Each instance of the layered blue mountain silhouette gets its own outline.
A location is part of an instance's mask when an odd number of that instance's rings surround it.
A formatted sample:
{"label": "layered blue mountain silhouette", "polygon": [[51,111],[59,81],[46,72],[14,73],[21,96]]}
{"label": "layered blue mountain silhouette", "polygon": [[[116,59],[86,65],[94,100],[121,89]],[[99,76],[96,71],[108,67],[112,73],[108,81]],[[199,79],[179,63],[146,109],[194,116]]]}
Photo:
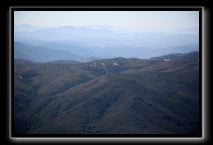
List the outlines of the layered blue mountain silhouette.
{"label": "layered blue mountain silhouette", "polygon": [[167,134],[186,134],[191,135],[200,133],[199,94],[199,37],[193,28],[170,34],[168,33],[152,33],[126,32],[116,31],[106,26],[99,26],[75,27],[71,26],[46,28],[40,28],[25,24],[25,25],[15,25],[14,41],[14,121],[15,133],[20,134]]}

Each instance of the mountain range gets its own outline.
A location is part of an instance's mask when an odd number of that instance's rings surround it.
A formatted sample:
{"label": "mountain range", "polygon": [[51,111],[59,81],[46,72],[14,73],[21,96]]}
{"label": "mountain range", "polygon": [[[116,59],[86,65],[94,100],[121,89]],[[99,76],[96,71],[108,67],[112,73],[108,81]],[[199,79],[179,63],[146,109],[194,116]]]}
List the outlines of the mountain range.
{"label": "mountain range", "polygon": [[[147,59],[118,57],[114,58],[96,59],[90,61],[84,62],[73,60],[65,60],[45,62],[40,63],[31,61],[37,56],[31,56],[30,60],[15,57],[14,64],[14,121],[15,133],[20,134],[194,134],[199,134],[200,130],[199,109],[199,51],[194,51],[187,53],[178,53],[165,55],[158,57],[154,57]],[[15,52],[18,56],[19,52]]]}
{"label": "mountain range", "polygon": [[[78,56],[78,61],[80,56],[84,62],[90,57],[112,58],[119,57],[132,58],[130,57],[146,58],[155,57],[167,54],[176,53],[186,53],[192,51],[199,51],[199,35],[192,30],[183,30],[179,32],[170,34],[168,33],[153,33],[131,32],[117,31],[109,28],[105,26],[97,26],[77,27],[73,26],[53,27],[41,28],[26,24],[24,25],[14,25],[14,38],[15,42],[18,42],[28,46],[28,50],[32,47],[42,47],[64,52],[70,53]],[[16,49],[16,44],[14,46]]]}

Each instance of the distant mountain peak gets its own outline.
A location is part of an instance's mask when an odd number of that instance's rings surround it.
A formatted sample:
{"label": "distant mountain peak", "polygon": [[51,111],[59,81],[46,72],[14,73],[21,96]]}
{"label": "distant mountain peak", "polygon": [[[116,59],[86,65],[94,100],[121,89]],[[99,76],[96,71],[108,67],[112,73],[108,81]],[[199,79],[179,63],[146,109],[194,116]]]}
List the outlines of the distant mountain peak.
{"label": "distant mountain peak", "polygon": [[57,28],[66,29],[72,29],[76,28],[76,27],[68,25],[66,26],[62,26]]}

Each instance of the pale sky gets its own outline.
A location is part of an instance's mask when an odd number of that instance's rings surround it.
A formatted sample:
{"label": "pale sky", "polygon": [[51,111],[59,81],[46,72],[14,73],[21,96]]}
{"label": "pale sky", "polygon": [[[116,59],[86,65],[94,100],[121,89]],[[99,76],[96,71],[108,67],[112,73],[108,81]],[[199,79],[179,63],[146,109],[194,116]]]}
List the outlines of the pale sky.
{"label": "pale sky", "polygon": [[29,24],[33,26],[44,27],[53,27],[70,26],[74,26],[78,27],[95,25],[107,26],[111,27],[116,30],[135,32],[151,32],[155,33],[158,32],[171,33],[185,30],[194,28],[197,32],[199,29],[199,11],[14,11],[14,24],[17,25],[25,24]]}

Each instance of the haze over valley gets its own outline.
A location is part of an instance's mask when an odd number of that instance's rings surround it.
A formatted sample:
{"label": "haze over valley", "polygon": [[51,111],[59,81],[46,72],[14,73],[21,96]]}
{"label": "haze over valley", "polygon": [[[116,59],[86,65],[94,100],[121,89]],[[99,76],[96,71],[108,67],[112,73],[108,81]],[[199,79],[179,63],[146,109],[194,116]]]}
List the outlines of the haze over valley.
{"label": "haze over valley", "polygon": [[[198,33],[193,32],[197,29],[190,29],[190,31],[186,32],[185,31],[173,34],[153,33],[127,32],[122,32],[114,31],[109,28],[98,26],[100,27],[76,27],[70,26],[54,28],[39,28],[28,25],[20,25],[15,27],[15,47],[20,47],[22,44],[22,50],[18,49],[14,49],[17,51],[24,51],[16,53],[27,53],[23,55],[22,54],[14,57],[20,58],[29,59],[33,61],[48,61],[60,59],[73,59],[84,62],[90,60],[89,58],[92,57],[109,58],[122,57],[129,58],[133,57],[142,58],[147,58],[159,56],[172,53],[184,53],[192,51],[199,51],[199,45],[198,40],[199,38]],[[44,57],[45,60],[36,57],[35,51],[40,54],[41,50],[44,53],[49,53],[49,57]],[[30,53],[34,55],[35,58],[29,57]],[[66,53],[63,58],[59,56],[64,53]],[[50,53],[51,50],[55,54]],[[29,52],[33,50],[33,53]],[[54,55],[58,53],[58,55]]]}

